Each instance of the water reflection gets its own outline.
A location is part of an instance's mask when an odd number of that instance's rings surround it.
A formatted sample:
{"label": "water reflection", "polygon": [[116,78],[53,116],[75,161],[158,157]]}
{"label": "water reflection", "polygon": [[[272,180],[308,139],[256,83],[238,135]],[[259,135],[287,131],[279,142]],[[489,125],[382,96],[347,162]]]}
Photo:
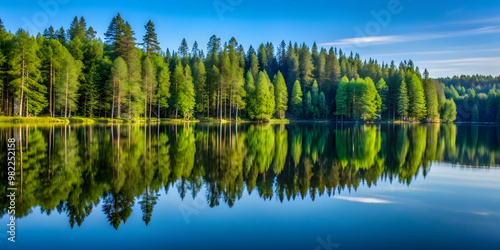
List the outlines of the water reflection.
{"label": "water reflection", "polygon": [[[427,176],[434,161],[475,166],[494,166],[499,162],[500,130],[496,127],[458,126],[450,124],[404,125],[367,125],[351,126],[322,123],[296,123],[286,125],[243,124],[239,126],[196,124],[158,125],[74,126],[76,125],[0,127],[0,139],[16,138],[18,143],[17,160],[18,199],[16,215],[22,217],[29,215],[37,205],[47,216],[55,211],[66,214],[71,227],[80,226],[94,209],[102,209],[110,224],[116,229],[130,217],[135,202],[139,202],[143,220],[147,225],[150,221],[161,190],[178,192],[179,197],[205,195],[210,208],[225,203],[232,208],[245,192],[257,192],[262,199],[290,200],[309,197],[313,200],[319,196],[354,190],[363,183],[370,187],[380,181],[396,181],[410,185],[413,179],[420,174]],[[8,201],[1,198],[0,211],[1,218],[7,214]],[[0,158],[7,159],[6,143],[1,143]],[[0,195],[6,196],[7,183],[1,182]],[[7,170],[4,166],[0,173],[2,179],[7,180]],[[204,188],[207,192],[199,193]]]}

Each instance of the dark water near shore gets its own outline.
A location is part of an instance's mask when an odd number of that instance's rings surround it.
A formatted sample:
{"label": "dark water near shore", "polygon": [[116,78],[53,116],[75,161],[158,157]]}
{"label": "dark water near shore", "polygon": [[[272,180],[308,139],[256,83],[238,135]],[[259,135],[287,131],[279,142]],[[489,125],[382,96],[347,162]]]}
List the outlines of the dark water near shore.
{"label": "dark water near shore", "polygon": [[[500,127],[444,124],[409,124],[343,125],[332,123],[293,123],[273,125],[252,124],[228,125],[186,124],[92,126],[74,125],[42,126],[38,125],[0,126],[0,154],[2,166],[0,170],[0,248],[144,248],[181,249],[185,248],[254,249],[443,249],[500,249],[500,142]],[[7,241],[8,222],[7,138],[17,139],[16,152],[16,243]]]}

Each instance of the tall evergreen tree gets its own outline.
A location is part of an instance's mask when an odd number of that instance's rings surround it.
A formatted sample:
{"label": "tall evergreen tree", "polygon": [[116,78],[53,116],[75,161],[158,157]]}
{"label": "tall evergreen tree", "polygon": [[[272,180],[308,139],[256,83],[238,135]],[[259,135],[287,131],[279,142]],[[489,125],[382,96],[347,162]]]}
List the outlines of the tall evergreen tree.
{"label": "tall evergreen tree", "polygon": [[312,98],[311,93],[312,92],[308,91],[305,97],[304,108],[304,112],[303,112],[305,117],[307,118],[311,118],[313,115],[314,107],[312,104]]}
{"label": "tall evergreen tree", "polygon": [[[35,39],[22,29],[19,29],[13,38],[12,42],[13,46],[11,51],[13,56],[10,59],[10,68],[9,75],[11,80],[9,85],[14,90],[15,96],[19,98],[19,102],[17,102],[17,114],[20,116],[28,116],[29,112],[37,114],[46,106],[46,100],[42,97],[46,91],[46,87],[39,84],[40,70],[39,72],[40,60],[37,55],[38,45]],[[32,104],[28,103],[30,98],[33,98]],[[41,97],[36,90],[38,90],[42,93]]]}
{"label": "tall evergreen tree", "polygon": [[112,86],[113,92],[112,99],[113,105],[112,103],[111,117],[113,120],[114,116],[114,108],[116,104],[117,110],[117,117],[121,119],[121,114],[122,100],[125,95],[125,91],[121,90],[125,89],[127,76],[128,76],[128,71],[127,66],[124,60],[120,57],[117,57],[114,62],[111,74],[112,74]]}
{"label": "tall evergreen tree", "polygon": [[153,53],[158,53],[160,50],[159,43],[157,39],[157,36],[153,22],[150,19],[147,24],[144,26],[146,30],[146,34],[143,37],[143,41],[142,45],[147,55],[149,55]]}
{"label": "tall evergreen tree", "polygon": [[341,80],[338,87],[337,94],[335,98],[336,102],[336,115],[340,115],[343,121],[343,117],[349,115],[348,105],[347,105],[349,93],[348,92],[348,87],[349,81],[348,79],[345,75]]}
{"label": "tall evergreen tree", "polygon": [[179,87],[178,95],[179,111],[185,119],[189,119],[191,116],[195,106],[195,99],[194,86],[193,82],[191,69],[188,64],[184,69],[184,82]]}
{"label": "tall evergreen tree", "polygon": [[304,43],[300,49],[299,60],[299,73],[303,89],[310,89],[312,82],[313,78],[313,74],[314,67],[312,59],[311,53],[305,43]]}
{"label": "tall evergreen tree", "polygon": [[401,81],[399,85],[399,88],[397,102],[397,111],[398,115],[402,117],[404,120],[407,116],[408,118],[408,114],[409,106],[408,108],[409,103],[408,98],[406,83],[403,76]]}
{"label": "tall evergreen tree", "polygon": [[[382,78],[377,82],[376,87],[376,88],[380,97],[381,97],[381,106],[380,110],[382,114],[383,113],[387,111],[387,104],[388,100],[387,97],[388,91],[388,87],[384,79]],[[390,114],[389,111],[388,113]]]}
{"label": "tall evergreen tree", "polygon": [[276,111],[278,115],[278,118],[281,119],[285,117],[285,113],[288,107],[288,94],[285,81],[280,71],[278,71],[278,72],[275,76],[273,82],[274,86],[275,94]]}
{"label": "tall evergreen tree", "polygon": [[426,100],[427,108],[427,119],[430,121],[438,121],[440,117],[439,118],[438,103],[438,98],[435,86],[434,85],[429,77],[429,74],[426,68],[424,71],[424,81],[423,81]]}
{"label": "tall evergreen tree", "polygon": [[409,108],[409,116],[418,120],[424,119],[427,115],[426,103],[425,98],[425,94],[420,77],[416,74],[412,72],[410,80],[407,85],[408,85],[407,93],[408,93],[409,100],[408,104]]}
{"label": "tall evergreen tree", "polygon": [[292,113],[293,112],[297,118],[302,116],[303,112],[302,97],[303,95],[299,80],[296,80],[293,86],[291,102]]}

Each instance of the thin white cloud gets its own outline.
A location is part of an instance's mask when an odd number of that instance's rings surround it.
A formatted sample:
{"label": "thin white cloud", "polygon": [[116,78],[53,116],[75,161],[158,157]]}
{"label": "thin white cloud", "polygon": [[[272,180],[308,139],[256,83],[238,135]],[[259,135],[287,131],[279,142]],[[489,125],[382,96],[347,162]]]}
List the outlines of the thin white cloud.
{"label": "thin white cloud", "polygon": [[432,73],[441,72],[457,72],[458,70],[459,69],[449,68],[445,68],[441,69],[437,68],[429,68],[429,70],[428,68],[429,72],[434,72]]}
{"label": "thin white cloud", "polygon": [[360,37],[341,39],[335,42],[318,44],[324,46],[338,46],[345,45],[366,44],[374,44],[372,45],[389,44],[398,42],[402,42],[404,41],[402,36],[372,36],[368,37]]}
{"label": "thin white cloud", "polygon": [[491,214],[487,212],[472,211],[474,212],[470,212],[477,215],[485,216],[489,216]]}
{"label": "thin white cloud", "polygon": [[483,65],[487,62],[489,66],[493,66],[500,65],[500,57],[476,57],[474,58],[463,58],[453,59],[437,60],[433,60],[419,61],[420,64],[442,64],[459,66],[474,65]]}
{"label": "thin white cloud", "polygon": [[500,51],[500,48],[496,49],[487,49],[467,50],[453,50],[433,51],[421,51],[407,52],[393,53],[389,53],[377,54],[371,55],[372,57],[387,56],[397,56],[418,55],[426,55],[443,54],[462,53],[466,52],[470,53],[487,52],[491,52]]}
{"label": "thin white cloud", "polygon": [[491,18],[479,19],[466,20],[462,20],[450,22],[450,24],[469,24],[486,23],[500,23],[500,17],[495,17]]}
{"label": "thin white cloud", "polygon": [[436,33],[431,33],[415,35],[404,35],[382,36],[374,36],[358,37],[341,39],[333,42],[318,44],[321,46],[327,46],[364,47],[370,45],[376,45],[391,44],[403,42],[407,42],[429,40],[435,39],[468,36],[483,34],[487,34],[500,33],[500,26],[489,26],[487,27],[452,32]]}
{"label": "thin white cloud", "polygon": [[334,196],[333,198],[349,201],[354,202],[364,203],[375,204],[389,204],[394,203],[394,202],[387,200],[379,199],[375,198],[361,197],[357,197],[339,196]]}

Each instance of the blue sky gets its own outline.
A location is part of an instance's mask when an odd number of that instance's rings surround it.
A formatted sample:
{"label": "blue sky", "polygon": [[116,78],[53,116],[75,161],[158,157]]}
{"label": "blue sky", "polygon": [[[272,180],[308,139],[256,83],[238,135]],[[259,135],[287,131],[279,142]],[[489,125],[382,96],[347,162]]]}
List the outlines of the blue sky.
{"label": "blue sky", "polygon": [[144,33],[144,25],[150,19],[155,23],[161,48],[177,49],[182,39],[186,38],[190,46],[196,39],[202,48],[206,48],[209,37],[214,34],[227,42],[233,35],[247,49],[251,44],[255,47],[264,42],[271,41],[276,47],[281,40],[303,42],[311,46],[314,41],[325,47],[335,46],[346,51],[359,52],[363,59],[373,58],[386,62],[412,59],[421,69],[428,68],[432,77],[472,74],[500,75],[500,0],[467,1],[463,0],[445,1],[431,0],[362,0],[278,1],[244,0],[153,1],[150,0],[132,1],[127,0],[119,1],[33,0],[35,1],[3,1],[0,5],[0,16],[7,30],[14,32],[21,26],[33,31],[41,31],[51,25],[57,27],[64,26],[66,30],[74,16],[84,16],[88,25],[92,26],[102,38],[112,17],[119,11],[123,18],[131,24],[139,43]]}

